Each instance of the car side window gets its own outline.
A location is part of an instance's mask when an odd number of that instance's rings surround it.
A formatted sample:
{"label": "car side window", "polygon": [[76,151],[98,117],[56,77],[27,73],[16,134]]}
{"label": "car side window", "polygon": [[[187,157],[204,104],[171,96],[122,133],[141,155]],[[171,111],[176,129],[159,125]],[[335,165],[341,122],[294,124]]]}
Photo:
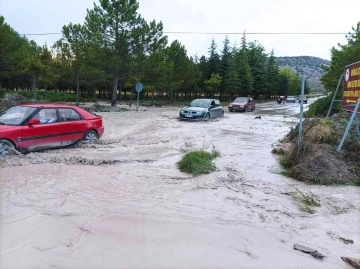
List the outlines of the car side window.
{"label": "car side window", "polygon": [[215,106],[215,102],[216,101],[212,100],[210,105],[213,106]]}
{"label": "car side window", "polygon": [[58,122],[58,118],[57,116],[56,109],[52,108],[44,108],[40,110],[33,118],[37,118],[39,119],[41,124],[45,124]]}
{"label": "car side window", "polygon": [[219,100],[215,100],[215,106],[220,106],[220,101]]}
{"label": "car side window", "polygon": [[79,114],[73,109],[69,108],[62,108],[60,109],[59,110],[60,121],[62,122],[67,121],[76,121],[81,120],[81,118]]}

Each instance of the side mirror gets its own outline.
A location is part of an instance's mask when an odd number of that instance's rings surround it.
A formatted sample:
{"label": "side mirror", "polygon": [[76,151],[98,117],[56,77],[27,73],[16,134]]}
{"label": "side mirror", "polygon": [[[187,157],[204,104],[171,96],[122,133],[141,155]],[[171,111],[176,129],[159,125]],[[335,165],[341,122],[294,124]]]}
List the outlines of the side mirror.
{"label": "side mirror", "polygon": [[40,120],[37,118],[33,118],[29,120],[27,124],[28,126],[37,125],[35,124],[40,124]]}

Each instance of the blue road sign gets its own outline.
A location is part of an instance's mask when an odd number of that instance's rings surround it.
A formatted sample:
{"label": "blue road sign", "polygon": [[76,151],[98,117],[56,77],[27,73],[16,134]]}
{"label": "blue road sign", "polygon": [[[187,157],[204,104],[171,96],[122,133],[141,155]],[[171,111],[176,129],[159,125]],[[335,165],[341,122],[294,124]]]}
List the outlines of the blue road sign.
{"label": "blue road sign", "polygon": [[143,84],[141,82],[137,82],[135,88],[138,93],[140,93],[143,89]]}

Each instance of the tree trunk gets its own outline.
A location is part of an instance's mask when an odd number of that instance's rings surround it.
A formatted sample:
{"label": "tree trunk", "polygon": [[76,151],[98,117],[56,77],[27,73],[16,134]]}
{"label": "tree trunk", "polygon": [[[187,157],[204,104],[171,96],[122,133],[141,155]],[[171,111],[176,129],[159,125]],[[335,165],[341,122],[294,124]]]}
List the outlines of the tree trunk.
{"label": "tree trunk", "polygon": [[79,70],[76,70],[76,106],[79,106]]}
{"label": "tree trunk", "polygon": [[33,80],[34,94],[34,99],[37,100],[37,96],[36,85],[35,77],[35,73],[33,71]]}
{"label": "tree trunk", "polygon": [[45,85],[45,100],[47,103],[48,99],[48,85]]}
{"label": "tree trunk", "polygon": [[117,89],[118,85],[118,80],[119,76],[117,72],[114,77],[114,82],[112,95],[111,106],[116,106]]}
{"label": "tree trunk", "polygon": [[151,105],[155,104],[154,103],[154,99],[155,87],[154,83],[155,85],[154,80],[154,73],[152,73],[152,98]]}

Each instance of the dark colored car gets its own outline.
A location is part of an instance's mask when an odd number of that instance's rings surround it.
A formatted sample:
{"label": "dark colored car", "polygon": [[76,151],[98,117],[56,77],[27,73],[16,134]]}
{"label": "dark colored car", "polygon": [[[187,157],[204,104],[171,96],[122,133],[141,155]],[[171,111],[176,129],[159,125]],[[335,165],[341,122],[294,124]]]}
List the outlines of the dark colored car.
{"label": "dark colored car", "polygon": [[56,104],[21,104],[9,108],[0,112],[0,157],[9,154],[9,148],[13,148],[23,152],[27,152],[67,146],[76,143],[80,141],[91,142],[97,141],[104,133],[104,129],[101,116],[96,115],[76,106]]}
{"label": "dark colored car", "polygon": [[[308,100],[307,96],[304,96],[303,99],[303,103],[306,103],[307,105],[307,100]],[[301,98],[300,96],[298,102],[301,103]]]}
{"label": "dark colored car", "polygon": [[293,96],[289,96],[286,98],[286,102],[296,103],[298,99],[297,97]]}
{"label": "dark colored car", "polygon": [[255,101],[250,97],[237,97],[233,102],[229,104],[228,108],[230,112],[237,111],[254,111],[255,109]]}
{"label": "dark colored car", "polygon": [[195,99],[189,104],[185,106],[180,110],[179,115],[180,119],[183,120],[195,120],[222,117],[224,116],[224,110],[220,103],[220,101],[216,99]]}

